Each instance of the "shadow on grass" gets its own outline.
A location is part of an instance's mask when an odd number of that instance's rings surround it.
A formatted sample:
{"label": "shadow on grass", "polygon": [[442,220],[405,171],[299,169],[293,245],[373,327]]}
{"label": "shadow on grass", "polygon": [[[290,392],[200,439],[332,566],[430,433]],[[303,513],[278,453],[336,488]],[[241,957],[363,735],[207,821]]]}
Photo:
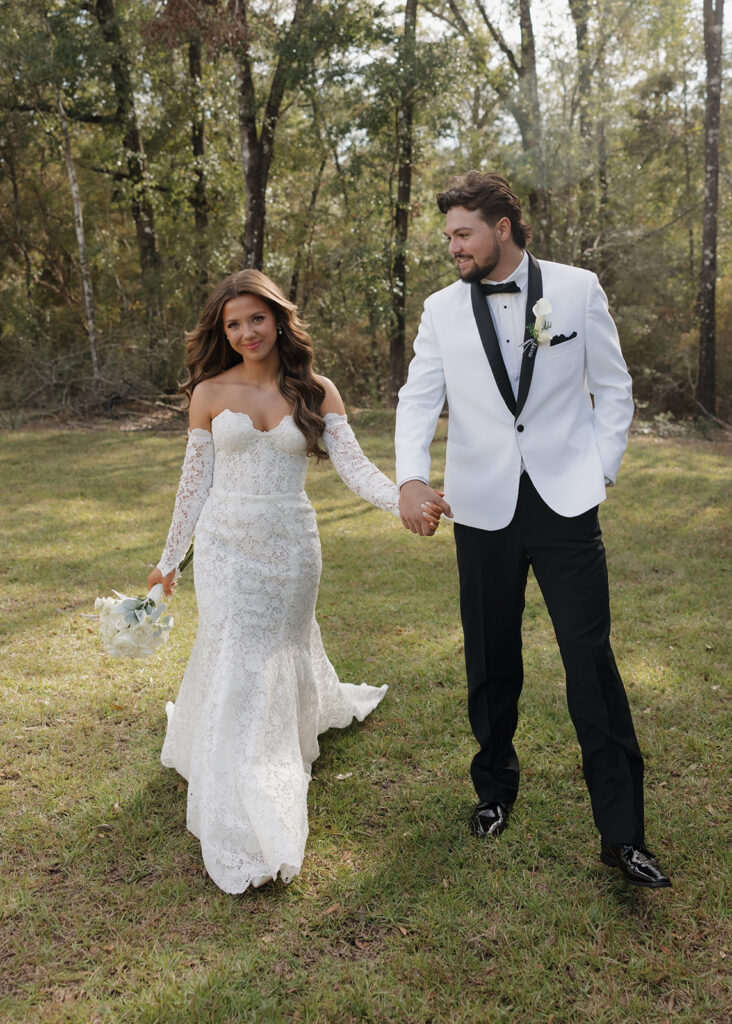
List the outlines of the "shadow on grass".
{"label": "shadow on grass", "polygon": [[[318,611],[327,652],[344,680],[391,683],[386,700],[364,724],[324,735],[309,795],[311,831],[302,872],[288,888],[278,883],[236,898],[221,893],[203,873],[199,844],[185,829],[185,785],[158,761],[163,729],[162,703],[180,670],[178,654],[162,656],[150,681],[140,673],[127,684],[129,709],[111,714],[109,697],[125,680],[118,666],[100,683],[89,664],[75,680],[80,651],[61,638],[50,656],[44,644],[58,606],[104,591],[96,581],[135,579],[164,536],[182,450],[171,438],[83,437],[86,452],[65,439],[11,444],[2,462],[17,461],[8,535],[13,550],[36,544],[13,585],[8,643],[32,675],[19,677],[6,658],[18,710],[7,735],[17,755],[17,778],[6,779],[6,902],[2,915],[5,992],[28,1003],[27,1021],[93,1021],[96,1007],[122,1022],[290,1021],[295,1010],[310,1021],[477,1022],[488,1005],[497,1021],[666,1021],[673,996],[675,1020],[705,1024],[724,1019],[720,953],[728,941],[725,788],[729,721],[725,708],[729,646],[720,621],[727,580],[720,561],[727,529],[721,517],[727,470],[703,451],[674,447],[669,468],[650,445],[635,444],[602,516],[610,564],[616,647],[648,767],[649,840],[675,878],[671,892],[636,892],[601,865],[551,628],[533,583],[525,623],[526,680],[518,738],[524,780],[510,828],[497,844],[481,845],[466,832],[473,797],[467,773],[474,746],[467,723],[453,547],[449,531],[427,542],[365,507],[349,506],[334,474],[313,477],[312,495],[321,509],[324,567]],[[54,1003],[53,987],[64,986],[89,999],[90,1012]],[[38,534],[20,532],[12,516],[38,514]],[[51,712],[69,724],[34,731]],[[111,523],[123,550],[112,553],[105,539]],[[25,588],[26,574],[41,570],[44,578]],[[141,482],[131,502],[127,474]],[[46,709],[49,678],[60,683]],[[89,501],[90,521],[83,524],[80,501]],[[155,513],[140,525],[141,507]],[[29,490],[21,491],[30,459]]]}

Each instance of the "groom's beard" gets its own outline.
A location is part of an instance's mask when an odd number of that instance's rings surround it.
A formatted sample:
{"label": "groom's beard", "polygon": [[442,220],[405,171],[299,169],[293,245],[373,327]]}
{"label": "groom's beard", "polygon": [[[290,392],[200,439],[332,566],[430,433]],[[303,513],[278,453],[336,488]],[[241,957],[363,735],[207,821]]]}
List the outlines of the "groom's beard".
{"label": "groom's beard", "polygon": [[461,280],[467,283],[473,283],[481,281],[493,271],[500,261],[501,255],[501,251],[497,242],[492,253],[486,258],[484,262],[479,264],[472,258],[466,262],[463,269],[458,263],[458,272]]}

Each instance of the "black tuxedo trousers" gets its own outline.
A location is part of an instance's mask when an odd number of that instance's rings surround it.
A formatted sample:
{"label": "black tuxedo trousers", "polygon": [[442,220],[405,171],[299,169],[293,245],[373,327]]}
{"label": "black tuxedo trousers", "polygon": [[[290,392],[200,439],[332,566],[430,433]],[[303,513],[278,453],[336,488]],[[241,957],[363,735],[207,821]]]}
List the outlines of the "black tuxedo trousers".
{"label": "black tuxedo trousers", "polygon": [[509,526],[494,532],[456,524],[454,530],[457,552],[468,686],[468,714],[479,747],[470,769],[479,800],[513,803],[519,787],[519,763],[513,743],[523,679],[521,624],[528,570],[531,565],[550,614],[565,668],[568,707],[581,749],[584,774],[596,824],[604,841],[612,844],[644,842],[643,763],[623,685],[610,644],[610,617],[607,568],[596,507],[576,517],[561,517],[544,503],[525,472],[521,476],[516,512]]}

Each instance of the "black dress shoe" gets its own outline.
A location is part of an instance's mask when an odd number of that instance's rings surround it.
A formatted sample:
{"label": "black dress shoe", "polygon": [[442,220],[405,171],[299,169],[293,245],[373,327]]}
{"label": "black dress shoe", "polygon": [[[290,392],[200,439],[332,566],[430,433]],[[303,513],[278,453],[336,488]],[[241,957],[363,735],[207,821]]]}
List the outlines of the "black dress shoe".
{"label": "black dress shoe", "polygon": [[602,843],[601,849],[601,860],[606,865],[619,868],[625,880],[636,886],[653,888],[670,887],[672,883],[669,877],[664,874],[663,870],[654,855],[643,845],[626,844],[612,845]]}
{"label": "black dress shoe", "polygon": [[470,824],[472,834],[478,838],[497,837],[506,829],[512,805],[496,802],[485,801],[478,804],[473,811]]}

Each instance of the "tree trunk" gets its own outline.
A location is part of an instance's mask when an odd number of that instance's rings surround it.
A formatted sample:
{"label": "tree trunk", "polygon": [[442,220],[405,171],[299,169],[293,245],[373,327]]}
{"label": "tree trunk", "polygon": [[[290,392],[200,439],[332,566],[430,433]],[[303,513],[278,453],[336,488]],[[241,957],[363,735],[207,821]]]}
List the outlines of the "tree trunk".
{"label": "tree trunk", "polygon": [[160,272],[161,266],[156,233],[154,212],[147,182],[145,154],[137,120],[129,62],[125,54],[114,0],[96,0],[94,9],[103,37],[111,49],[110,69],[117,103],[116,119],[122,131],[122,142],[125,150],[130,188],[130,206],[136,229],[151,348],[160,315]]}
{"label": "tree trunk", "polygon": [[692,288],[696,278],[695,267],[695,245],[694,228],[695,222],[691,164],[692,158],[690,141],[693,130],[693,122],[689,119],[688,102],[688,80],[685,73],[683,85],[684,119],[683,145],[684,155],[685,183],[685,200],[688,211],[687,218],[688,256],[689,278]]}
{"label": "tree trunk", "polygon": [[26,300],[30,310],[32,306],[32,284],[33,278],[31,261],[27,241],[25,236],[24,219],[21,207],[17,173],[14,161],[14,154],[12,150],[4,150],[0,156],[5,166],[12,185],[15,235],[13,244],[22,257],[23,263]]}
{"label": "tree trunk", "polygon": [[246,193],[245,206],[246,210],[243,243],[243,267],[262,269],[264,254],[264,239],[266,216],[266,186],[269,172],[261,153],[254,151],[245,164],[245,183]]}
{"label": "tree trunk", "polygon": [[303,261],[313,226],[317,201],[327,161],[327,156],[323,156],[321,160],[313,187],[301,234],[297,244],[290,284],[289,298],[293,303],[298,304],[298,291]]}
{"label": "tree trunk", "polygon": [[[592,124],[590,114],[590,105],[592,76],[588,43],[588,36],[590,5],[589,0],[569,0],[569,6],[575,29],[577,56],[577,104],[581,165],[592,150]],[[593,176],[585,165],[578,183],[579,254],[582,265],[594,269],[594,252],[597,234],[591,230],[593,219]]]}
{"label": "tree trunk", "polygon": [[261,126],[257,126],[257,99],[253,73],[253,61],[250,49],[250,31],[248,23],[248,0],[238,0],[236,7],[238,22],[237,26],[240,42],[235,52],[239,75],[239,125],[246,194],[245,198],[246,216],[242,242],[244,267],[261,269],[263,261],[266,215],[266,192],[274,148],[275,135],[285,92],[293,76],[293,55],[298,53],[307,17],[313,6],[314,0],[296,0],[292,20],[279,47],[279,56],[272,79]]}
{"label": "tree trunk", "polygon": [[[257,121],[257,100],[249,50],[247,14],[247,1],[241,4],[240,17],[242,41],[237,53],[240,88],[239,93],[239,120],[242,161],[245,184],[245,221],[243,239],[243,267],[261,269],[263,260],[266,207],[265,196],[269,167],[263,165],[263,140],[258,136]],[[270,124],[270,130],[274,131],[274,126]]]}
{"label": "tree trunk", "polygon": [[[518,85],[518,97],[514,99],[504,80],[491,77],[490,84],[515,120],[521,136],[523,152],[533,165],[533,174],[536,184],[529,192],[529,216],[535,231],[536,240],[542,257],[551,259],[552,216],[550,191],[548,187],[541,107],[539,97],[535,42],[530,0],[519,0],[519,10],[521,41],[521,58],[520,62],[498,28],[491,20],[483,0],[474,0],[475,5],[493,40],[505,57]],[[448,4],[458,27],[467,40],[476,58],[480,61],[480,56],[474,42],[474,37],[455,0],[448,0]]]}
{"label": "tree trunk", "polygon": [[193,99],[191,126],[191,138],[195,177],[190,199],[193,210],[197,238],[196,250],[200,254],[197,260],[197,273],[199,289],[202,298],[207,290],[208,282],[208,248],[206,234],[208,223],[208,207],[205,166],[205,121],[201,82],[202,74],[202,46],[200,36],[189,40],[188,49],[188,63]]}
{"label": "tree trunk", "polygon": [[524,103],[531,125],[530,152],[535,161],[537,186],[535,194],[536,232],[538,245],[543,258],[551,260],[551,244],[552,226],[551,199],[548,188],[542,118],[539,96],[535,43],[531,13],[531,0],[520,0],[520,26],[521,30],[522,70],[521,86],[524,92]]}
{"label": "tree trunk", "polygon": [[609,198],[608,163],[607,145],[604,116],[598,119],[597,132],[598,176],[599,193],[598,212],[598,230],[597,237],[593,245],[598,254],[594,262],[595,271],[605,283],[607,288],[612,271],[612,263],[608,260],[605,240],[607,231]]}
{"label": "tree trunk", "polygon": [[407,247],[412,176],[414,100],[413,94],[417,12],[417,0],[406,0],[403,37],[400,57],[401,93],[397,115],[397,196],[394,217],[394,237],[391,272],[391,322],[388,400],[390,407],[395,408],[398,400],[398,392],[404,382],[406,282],[407,270]]}
{"label": "tree trunk", "polygon": [[722,70],[722,42],[723,0],[704,0],[704,33],[706,64],[705,165],[705,190],[699,298],[700,332],[698,374],[696,397],[700,409],[709,416],[714,416],[716,409],[715,348],[716,333],[715,316],[715,297],[718,215],[719,149]]}
{"label": "tree trunk", "polygon": [[98,337],[97,332],[94,297],[87,257],[87,250],[83,220],[83,211],[78,181],[72,156],[68,120],[60,94],[56,99],[61,122],[63,138],[65,163],[69,180],[74,212],[74,219],[79,259],[83,298],[87,324],[87,330],[92,371],[93,389],[97,390],[99,383]]}

